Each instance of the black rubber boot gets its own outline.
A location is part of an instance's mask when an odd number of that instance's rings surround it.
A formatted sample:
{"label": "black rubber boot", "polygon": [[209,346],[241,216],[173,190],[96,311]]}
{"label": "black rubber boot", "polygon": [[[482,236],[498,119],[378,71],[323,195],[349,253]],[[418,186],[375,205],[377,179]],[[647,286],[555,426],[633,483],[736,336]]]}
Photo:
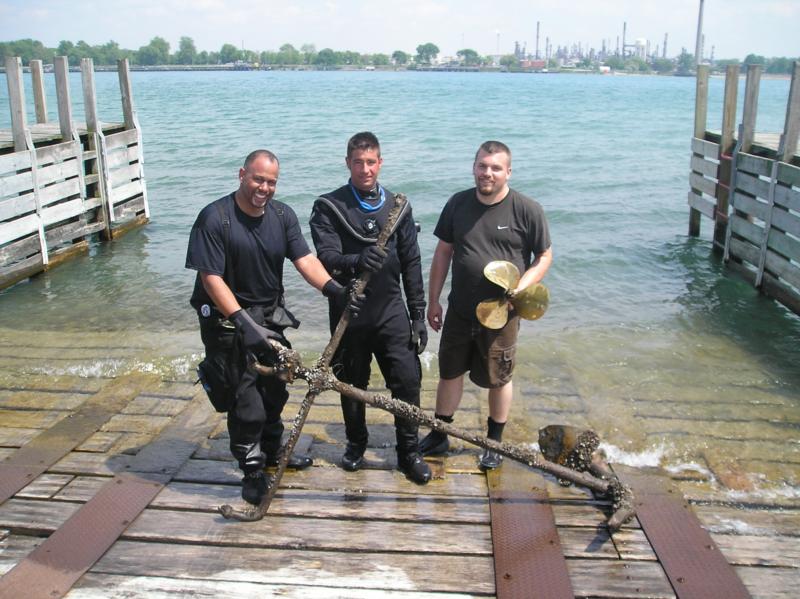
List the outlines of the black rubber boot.
{"label": "black rubber boot", "polygon": [[[502,455],[492,450],[486,449],[481,456],[479,463],[479,468],[484,471],[498,468],[502,463],[503,459]],[[502,435],[505,423],[497,423],[490,416],[487,420],[488,430],[487,437],[498,442],[502,441]]]}
{"label": "black rubber boot", "polygon": [[[419,443],[419,451],[422,456],[433,455],[441,455],[446,454],[449,450],[449,440],[446,434],[432,429]],[[454,418],[452,415],[447,416],[435,414],[436,418],[447,423],[452,423]]]}
{"label": "black rubber boot", "polygon": [[[293,453],[289,458],[287,465],[287,469],[301,470],[309,467],[313,465],[313,459],[308,456],[300,455]],[[276,455],[266,454],[265,461],[267,467],[277,467],[284,450],[283,446]]]}
{"label": "black rubber boot", "polygon": [[343,456],[341,462],[343,469],[347,471],[356,471],[363,467],[364,463],[364,458],[365,446],[363,446],[348,442]]}
{"label": "black rubber boot", "polygon": [[[418,424],[396,417],[395,422],[397,446],[398,466],[408,479],[418,484],[426,484],[431,478],[431,472],[429,466],[423,459],[419,451],[418,434]],[[414,406],[413,399],[410,403]]]}
{"label": "black rubber boot", "polygon": [[242,498],[247,502],[254,505],[258,505],[266,494],[267,488],[267,483],[264,471],[259,469],[245,474],[242,480]]}

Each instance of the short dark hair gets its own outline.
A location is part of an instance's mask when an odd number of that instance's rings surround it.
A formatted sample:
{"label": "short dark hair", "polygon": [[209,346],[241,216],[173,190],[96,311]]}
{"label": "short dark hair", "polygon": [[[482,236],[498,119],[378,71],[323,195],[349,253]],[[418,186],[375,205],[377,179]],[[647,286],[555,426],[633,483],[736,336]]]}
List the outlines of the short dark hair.
{"label": "short dark hair", "polygon": [[268,150],[264,149],[258,149],[248,154],[244,162],[243,167],[246,170],[257,158],[262,157],[266,157],[270,162],[275,163],[279,165],[279,161],[276,155],[272,152]]}
{"label": "short dark hair", "polygon": [[347,156],[349,159],[355,150],[365,150],[376,149],[380,158],[380,145],[376,136],[372,132],[365,131],[354,134],[348,141],[347,146]]}
{"label": "short dark hair", "polygon": [[488,154],[505,153],[509,156],[509,165],[511,161],[511,152],[507,145],[498,141],[490,140],[481,144],[475,156],[475,162],[481,151],[483,151]]}

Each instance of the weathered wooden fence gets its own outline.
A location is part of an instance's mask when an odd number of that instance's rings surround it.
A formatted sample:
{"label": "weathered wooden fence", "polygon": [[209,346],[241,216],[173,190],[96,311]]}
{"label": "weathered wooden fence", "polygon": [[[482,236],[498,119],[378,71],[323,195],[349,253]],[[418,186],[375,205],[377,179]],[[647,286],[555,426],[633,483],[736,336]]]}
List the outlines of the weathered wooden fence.
{"label": "weathered wooden fence", "polygon": [[56,57],[54,67],[59,124],[48,123],[42,61],[31,61],[31,67],[36,123],[29,126],[26,121],[26,108],[21,63],[18,57],[6,59],[6,71],[12,127],[11,131],[0,131],[0,289],[46,269],[87,248],[90,237],[98,232],[104,239],[111,239],[131,228],[146,223],[149,215],[140,129],[133,104],[127,59],[118,62],[124,123],[100,123],[97,112],[93,64],[90,58],[82,60],[81,69],[85,122],[77,124],[73,119],[69,88],[69,70],[66,57]]}
{"label": "weathered wooden fence", "polygon": [[714,247],[723,252],[726,263],[741,273],[755,286],[800,314],[800,161],[797,156],[798,138],[800,131],[800,61],[794,67],[783,131],[780,135],[755,134],[761,65],[748,65],[742,119],[735,136],[734,127],[737,110],[738,65],[729,65],[726,75],[722,128],[719,134],[706,130],[708,86],[708,66],[698,68],[694,137],[692,143],[689,201],[690,211],[689,235],[699,235],[701,215],[715,220]]}

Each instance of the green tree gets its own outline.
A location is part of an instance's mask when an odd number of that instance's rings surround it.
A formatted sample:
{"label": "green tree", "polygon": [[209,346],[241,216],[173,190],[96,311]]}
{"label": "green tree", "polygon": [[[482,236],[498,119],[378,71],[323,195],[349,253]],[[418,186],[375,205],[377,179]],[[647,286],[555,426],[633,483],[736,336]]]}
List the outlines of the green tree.
{"label": "green tree", "polygon": [[390,57],[386,54],[381,53],[377,53],[370,56],[370,61],[373,65],[378,66],[385,66],[390,64]]}
{"label": "green tree", "polygon": [[219,54],[221,63],[226,64],[233,63],[242,58],[239,49],[234,46],[235,45],[225,43],[221,48]]}
{"label": "green tree", "polygon": [[363,64],[361,54],[353,51],[345,51],[340,53],[341,57],[341,63],[347,65],[351,65],[355,66]]}
{"label": "green tree", "polygon": [[[137,53],[137,60],[139,64],[148,65],[164,65],[169,64],[169,59],[170,55],[168,42],[159,36],[153,38],[147,46],[140,47]],[[81,42],[79,41],[76,49],[80,49]]]}
{"label": "green tree", "polygon": [[660,73],[666,73],[671,71],[674,69],[674,65],[672,59],[662,58],[658,58],[653,61],[652,66],[653,70]]}
{"label": "green tree", "polygon": [[461,58],[462,63],[466,66],[472,66],[480,64],[481,58],[476,50],[470,49],[462,49],[457,52],[457,56]]}
{"label": "green tree", "polygon": [[682,74],[686,74],[694,70],[695,62],[694,55],[690,54],[683,48],[681,54],[678,56],[676,72]]}
{"label": "green tree", "polygon": [[277,57],[277,64],[286,65],[296,65],[301,64],[302,61],[300,52],[291,44],[286,43],[280,47]]}
{"label": "green tree", "polygon": [[766,69],[766,73],[777,74],[788,74],[792,72],[794,60],[786,57],[776,57],[769,60]]}
{"label": "green tree", "polygon": [[180,38],[178,51],[175,55],[175,62],[178,64],[189,65],[194,64],[197,59],[197,51],[193,39],[190,37],[184,36]]}
{"label": "green tree", "polygon": [[435,44],[429,42],[424,44],[418,45],[416,49],[417,52],[416,61],[421,64],[430,64],[437,57],[440,50]]}
{"label": "green tree", "polygon": [[513,69],[519,66],[519,61],[517,57],[512,54],[508,54],[500,57],[500,65],[507,67],[505,68]]}
{"label": "green tree", "polygon": [[396,65],[404,65],[408,63],[410,56],[406,52],[399,50],[395,50],[392,55],[392,59]]}
{"label": "green tree", "polygon": [[53,50],[47,48],[39,41],[31,39],[22,39],[14,41],[3,43],[0,48],[0,55],[13,57],[16,56],[20,58],[23,65],[27,65],[31,60],[36,59],[50,62],[54,54]]}
{"label": "green tree", "polygon": [[303,63],[307,65],[314,64],[314,60],[317,54],[316,48],[314,44],[305,44],[301,46],[300,51],[303,57]]}
{"label": "green tree", "polygon": [[743,62],[743,64],[747,65],[752,64],[759,64],[764,65],[768,62],[764,57],[760,55],[756,55],[751,53],[746,56]]}
{"label": "green tree", "polygon": [[198,53],[193,64],[206,65],[210,64],[209,59],[209,55],[208,51],[205,50],[198,52]]}
{"label": "green tree", "polygon": [[328,48],[324,48],[318,52],[313,63],[319,66],[324,68],[328,68],[333,67],[337,63],[337,59],[336,54],[332,49]]}
{"label": "green tree", "polygon": [[624,70],[625,66],[625,61],[621,57],[617,56],[610,56],[605,60],[605,64],[614,70]]}

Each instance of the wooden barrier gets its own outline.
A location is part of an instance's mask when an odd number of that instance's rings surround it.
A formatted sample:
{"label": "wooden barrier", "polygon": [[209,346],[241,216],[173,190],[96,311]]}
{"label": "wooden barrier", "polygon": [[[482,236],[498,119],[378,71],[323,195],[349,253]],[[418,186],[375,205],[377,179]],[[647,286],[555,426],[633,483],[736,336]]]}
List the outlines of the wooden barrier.
{"label": "wooden barrier", "polygon": [[742,118],[737,137],[733,136],[733,122],[736,112],[736,82],[738,78],[738,68],[729,67],[726,80],[722,130],[718,133],[705,130],[708,69],[701,67],[698,72],[695,130],[691,145],[689,206],[690,210],[689,235],[698,235],[701,214],[715,220],[714,248],[723,250],[725,263],[742,273],[751,283],[795,312],[800,314],[800,162],[797,155],[798,135],[800,131],[800,62],[795,62],[788,101],[784,129],[776,148],[758,141],[755,131],[761,65],[748,65]]}
{"label": "wooden barrier", "polygon": [[107,240],[148,221],[149,215],[140,129],[133,105],[127,59],[118,62],[118,68],[125,123],[101,123],[97,115],[93,65],[91,59],[83,59],[81,66],[86,123],[73,122],[68,79],[69,71],[66,57],[57,57],[54,67],[59,124],[48,123],[41,61],[31,61],[36,123],[28,127],[20,59],[13,57],[6,60],[12,127],[11,132],[0,132],[0,288],[4,288],[49,268],[77,252],[86,251],[90,237],[99,232]]}

